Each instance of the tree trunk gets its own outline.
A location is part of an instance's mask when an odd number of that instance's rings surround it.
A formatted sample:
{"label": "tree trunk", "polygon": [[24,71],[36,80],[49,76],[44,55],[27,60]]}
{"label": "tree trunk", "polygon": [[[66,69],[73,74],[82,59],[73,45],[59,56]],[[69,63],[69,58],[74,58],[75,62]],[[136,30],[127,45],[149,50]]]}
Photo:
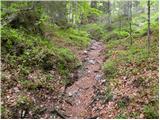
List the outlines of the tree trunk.
{"label": "tree trunk", "polygon": [[147,43],[148,55],[150,51],[150,0],[148,0],[148,30],[147,37],[148,35]]}
{"label": "tree trunk", "polygon": [[129,1],[129,27],[130,31],[129,29],[130,39],[130,43],[132,46],[133,41],[132,40],[132,1]]}
{"label": "tree trunk", "polygon": [[110,0],[108,0],[108,12],[109,18],[108,16],[109,24],[111,24],[111,4]]}

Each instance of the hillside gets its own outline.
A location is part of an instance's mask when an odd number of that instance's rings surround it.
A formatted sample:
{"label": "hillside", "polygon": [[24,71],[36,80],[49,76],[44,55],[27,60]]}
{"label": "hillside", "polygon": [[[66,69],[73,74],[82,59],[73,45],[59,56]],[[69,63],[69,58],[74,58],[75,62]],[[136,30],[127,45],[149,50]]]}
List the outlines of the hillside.
{"label": "hillside", "polygon": [[158,1],[154,0],[150,1],[140,0],[142,1],[123,1],[117,0],[113,1],[110,0],[106,1],[18,1],[1,1],[1,118],[6,119],[38,119],[42,118],[47,119],[74,119],[127,119],[159,119],[159,79],[158,70],[159,62],[158,47],[159,42]]}

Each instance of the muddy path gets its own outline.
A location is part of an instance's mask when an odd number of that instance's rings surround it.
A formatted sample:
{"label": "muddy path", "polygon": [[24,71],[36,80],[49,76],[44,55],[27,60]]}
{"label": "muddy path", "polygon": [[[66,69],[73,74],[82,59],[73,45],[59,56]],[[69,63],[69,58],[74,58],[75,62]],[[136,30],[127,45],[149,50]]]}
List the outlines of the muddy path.
{"label": "muddy path", "polygon": [[65,97],[64,95],[65,100],[63,102],[59,103],[58,107],[62,110],[64,115],[68,117],[65,118],[95,118],[100,117],[100,110],[104,108],[103,107],[99,98],[98,97],[104,92],[103,90],[105,81],[103,72],[102,71],[102,65],[105,59],[104,52],[105,48],[103,43],[99,41],[92,40],[90,45],[87,50],[83,51],[79,56],[82,60],[83,65],[82,66],[78,71],[78,80],[76,80],[72,86],[68,87],[67,88],[65,92]]}

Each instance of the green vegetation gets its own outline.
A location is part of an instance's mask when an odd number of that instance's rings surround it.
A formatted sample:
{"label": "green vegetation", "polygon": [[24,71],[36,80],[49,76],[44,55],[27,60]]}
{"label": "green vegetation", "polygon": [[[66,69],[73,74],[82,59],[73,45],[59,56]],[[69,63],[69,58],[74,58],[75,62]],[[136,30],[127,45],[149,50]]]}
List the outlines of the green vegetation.
{"label": "green vegetation", "polygon": [[70,28],[66,30],[61,29],[57,31],[57,35],[66,39],[64,40],[67,40],[67,43],[71,45],[74,45],[78,47],[86,48],[89,44],[90,40],[89,35],[86,31],[84,31],[77,29]]}
{"label": "green vegetation", "polygon": [[[128,108],[137,104],[136,101],[143,99],[145,102],[146,98],[149,102],[157,103],[150,105],[144,105],[147,103],[140,103],[144,106],[143,110],[139,110],[139,113],[143,113],[143,118],[147,118],[151,119],[158,118],[157,108],[158,104],[157,100],[158,90],[158,86],[156,85],[158,81],[157,71],[155,76],[145,74],[150,72],[154,72],[158,70],[158,28],[157,13],[153,13],[151,16],[151,32],[152,30],[151,39],[150,54],[149,54],[146,46],[147,42],[147,33],[148,27],[147,18],[146,14],[143,13],[138,16],[132,17],[132,38],[134,44],[130,45],[130,38],[129,29],[128,25],[124,23],[121,29],[114,27],[114,21],[112,25],[111,23],[112,29],[105,35],[105,39],[103,39],[106,43],[106,57],[108,58],[104,64],[103,67],[106,77],[109,83],[106,85],[107,89],[110,85],[110,91],[115,94],[119,94],[121,92],[126,92],[128,96],[132,96],[130,93],[139,95],[135,97],[129,97],[130,101],[129,103],[122,99],[124,97],[123,95],[118,99],[117,104],[118,109],[122,111],[122,114],[117,114],[116,118],[120,119],[132,118],[139,118],[139,114],[132,114],[136,112],[126,111]],[[143,94],[151,97],[147,99]],[[133,90],[138,89],[139,93]],[[106,94],[111,95],[107,91]],[[124,85],[126,87],[121,87]],[[123,89],[127,89],[126,91]],[[130,88],[135,87],[132,89]],[[124,117],[123,112],[125,115]]]}
{"label": "green vegetation", "polygon": [[159,115],[155,107],[156,106],[149,105],[145,105],[144,108],[143,112],[144,110],[144,114],[147,119],[158,119],[159,117]]}
{"label": "green vegetation", "polygon": [[110,61],[108,60],[106,64],[105,64],[103,68],[108,78],[109,77],[113,77],[115,75],[116,71],[116,62],[114,61]]}
{"label": "green vegetation", "polygon": [[124,114],[119,114],[119,115],[114,118],[117,119],[127,119],[127,116],[123,115]]}
{"label": "green vegetation", "polygon": [[[119,0],[113,1],[65,1],[22,1],[18,2],[14,1],[1,1],[1,54],[2,72],[1,76],[2,90],[1,118],[52,118],[53,114],[51,111],[57,104],[67,102],[64,98],[67,87],[73,84],[79,78],[79,69],[83,64],[83,58],[86,63],[90,59],[88,52],[96,48],[90,48],[92,39],[104,43],[105,50],[100,52],[104,53],[105,60],[102,69],[106,78],[102,87],[106,87],[104,91],[99,88],[100,94],[102,91],[105,106],[112,106],[106,113],[106,115],[119,119],[136,118],[144,118],[153,119],[159,117],[158,110],[158,95],[159,91],[158,84],[158,30],[159,26],[158,19],[158,1],[154,0],[144,1],[146,0],[136,1],[123,1]],[[114,115],[110,115],[109,111],[113,111]],[[99,63],[97,59],[93,65]],[[88,69],[84,66],[84,72]],[[98,74],[99,70],[94,73]]]}

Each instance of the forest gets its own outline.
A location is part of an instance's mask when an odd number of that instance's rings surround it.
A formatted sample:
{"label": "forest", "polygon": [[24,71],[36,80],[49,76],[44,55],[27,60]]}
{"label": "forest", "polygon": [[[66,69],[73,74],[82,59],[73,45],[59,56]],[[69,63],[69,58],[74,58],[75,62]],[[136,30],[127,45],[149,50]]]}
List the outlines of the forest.
{"label": "forest", "polygon": [[159,0],[98,0],[100,1],[90,0],[38,1],[6,1],[1,1],[1,81],[1,118],[6,119],[96,119],[159,119],[159,73],[158,69],[159,63],[159,13]]}

